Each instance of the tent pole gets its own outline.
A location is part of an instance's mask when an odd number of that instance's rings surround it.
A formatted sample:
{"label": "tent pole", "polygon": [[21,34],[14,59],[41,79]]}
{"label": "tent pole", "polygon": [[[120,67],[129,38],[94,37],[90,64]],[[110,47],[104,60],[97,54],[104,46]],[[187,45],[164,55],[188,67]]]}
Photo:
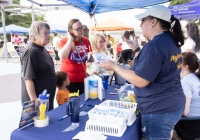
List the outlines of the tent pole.
{"label": "tent pole", "polygon": [[12,36],[12,32],[10,35],[11,35],[11,44],[12,42],[12,38],[13,40]]}
{"label": "tent pole", "polygon": [[34,5],[35,4],[31,3],[32,15],[32,23],[35,22],[34,7]]}
{"label": "tent pole", "polygon": [[4,9],[5,8],[1,7],[2,21],[3,30],[4,34],[4,43],[3,48],[5,51],[6,63],[8,63],[8,59],[7,46],[6,32],[5,25],[5,14]]}
{"label": "tent pole", "polygon": [[90,32],[92,32],[92,14],[90,17]]}
{"label": "tent pole", "polygon": [[89,40],[91,40],[92,32],[92,17],[94,16],[90,15],[89,14],[90,19],[90,23],[89,32]]}

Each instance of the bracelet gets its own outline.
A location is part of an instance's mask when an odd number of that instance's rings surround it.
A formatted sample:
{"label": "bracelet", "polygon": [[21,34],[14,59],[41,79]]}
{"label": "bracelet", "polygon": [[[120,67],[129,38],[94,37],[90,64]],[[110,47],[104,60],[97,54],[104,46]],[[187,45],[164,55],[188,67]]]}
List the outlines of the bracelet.
{"label": "bracelet", "polygon": [[118,66],[115,70],[116,74],[117,73],[120,67]]}

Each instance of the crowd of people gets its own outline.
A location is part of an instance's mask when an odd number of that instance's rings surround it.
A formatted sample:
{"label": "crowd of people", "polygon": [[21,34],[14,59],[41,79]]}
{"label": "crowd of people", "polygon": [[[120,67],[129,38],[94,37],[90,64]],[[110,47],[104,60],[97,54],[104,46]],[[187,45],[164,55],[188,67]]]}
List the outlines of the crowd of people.
{"label": "crowd of people", "polygon": [[29,35],[27,35],[23,36],[25,35],[21,36],[17,34],[14,34],[13,37],[13,43],[17,45],[19,45],[26,44],[24,45],[28,44],[29,40]]}
{"label": "crowd of people", "polygon": [[[107,71],[114,71],[128,82],[134,85],[134,90],[141,116],[141,127],[143,139],[164,139],[168,140],[172,138],[174,130],[175,129],[180,137],[183,137],[182,132],[190,134],[189,130],[185,131],[181,126],[190,124],[179,121],[182,116],[192,117],[195,116],[200,116],[200,82],[198,56],[200,49],[200,39],[198,26],[192,22],[186,25],[188,37],[185,41],[179,20],[173,16],[166,6],[158,5],[148,9],[143,13],[135,17],[142,22],[140,25],[143,31],[143,36],[147,39],[139,44],[138,39],[133,31],[125,31],[118,44],[110,35],[96,33],[91,43],[88,38],[88,30],[87,26],[83,25],[79,19],[73,19],[68,22],[68,31],[67,36],[62,39],[58,38],[58,33],[54,33],[53,45],[56,56],[56,64],[60,64],[60,71],[55,73],[53,60],[44,47],[50,42],[50,26],[46,23],[37,21],[32,24],[30,28],[29,37],[30,42],[24,51],[21,57],[22,75],[21,73],[22,89],[22,102],[30,100],[35,100],[44,89],[47,89],[50,95],[49,106],[49,110],[53,109],[53,100],[55,95],[56,87],[59,89],[56,95],[56,99],[59,105],[63,104],[68,101],[69,93],[79,91],[80,95],[84,93],[84,79],[89,75],[94,74],[99,75]],[[134,65],[129,69],[124,69],[118,65],[116,53],[121,46],[120,56],[123,64],[127,64],[131,61],[134,61]],[[89,59],[98,54],[102,55],[102,61],[99,62],[94,59]],[[192,126],[199,129],[199,123],[195,122]],[[109,48],[113,48],[113,55]],[[192,136],[197,136],[199,132],[197,132]],[[187,137],[188,140],[192,137]]]}

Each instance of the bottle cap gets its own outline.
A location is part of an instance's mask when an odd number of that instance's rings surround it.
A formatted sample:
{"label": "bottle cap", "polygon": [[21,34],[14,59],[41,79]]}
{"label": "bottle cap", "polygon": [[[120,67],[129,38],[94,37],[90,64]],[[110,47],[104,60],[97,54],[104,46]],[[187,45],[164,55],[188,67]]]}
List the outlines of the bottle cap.
{"label": "bottle cap", "polygon": [[45,100],[49,99],[49,94],[47,94],[47,89],[46,89],[39,95],[39,99],[44,100]]}
{"label": "bottle cap", "polygon": [[77,92],[71,93],[70,92],[69,97],[77,96],[78,98],[79,94],[79,89]]}

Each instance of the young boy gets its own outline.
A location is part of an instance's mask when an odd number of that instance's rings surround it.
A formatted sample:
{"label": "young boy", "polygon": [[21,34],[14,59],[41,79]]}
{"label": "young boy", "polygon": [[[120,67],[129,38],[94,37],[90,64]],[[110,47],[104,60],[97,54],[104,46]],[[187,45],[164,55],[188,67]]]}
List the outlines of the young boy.
{"label": "young boy", "polygon": [[68,86],[70,83],[67,73],[63,71],[58,71],[57,73],[56,71],[57,81],[56,85],[58,89],[58,91],[56,95],[56,99],[59,106],[63,104],[68,101],[69,95],[69,90],[65,87]]}

